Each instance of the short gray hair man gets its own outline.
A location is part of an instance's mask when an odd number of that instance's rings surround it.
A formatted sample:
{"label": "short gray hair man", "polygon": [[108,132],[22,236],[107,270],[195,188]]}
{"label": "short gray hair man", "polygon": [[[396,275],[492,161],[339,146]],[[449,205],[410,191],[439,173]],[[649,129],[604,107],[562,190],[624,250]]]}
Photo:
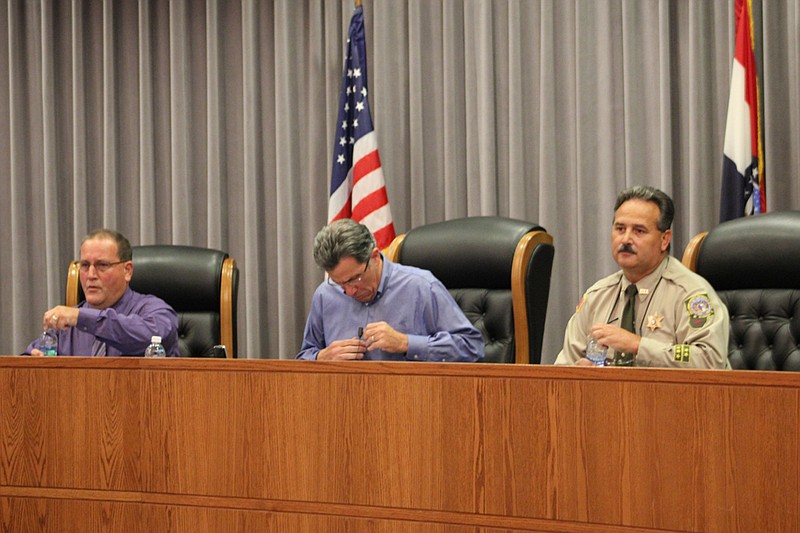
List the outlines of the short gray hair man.
{"label": "short gray hair man", "polygon": [[318,266],[327,272],[336,267],[343,258],[352,257],[359,263],[366,263],[376,246],[376,242],[371,232],[366,226],[351,219],[340,219],[326,226],[317,234],[314,242],[313,251],[314,260]]}

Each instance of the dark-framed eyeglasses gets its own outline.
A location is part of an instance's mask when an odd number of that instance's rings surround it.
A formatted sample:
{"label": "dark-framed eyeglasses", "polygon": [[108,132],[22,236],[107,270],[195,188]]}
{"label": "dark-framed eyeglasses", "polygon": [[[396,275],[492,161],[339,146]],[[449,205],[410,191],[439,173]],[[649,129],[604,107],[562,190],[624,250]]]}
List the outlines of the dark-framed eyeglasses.
{"label": "dark-framed eyeglasses", "polygon": [[105,273],[112,267],[119,264],[125,263],[128,261],[118,261],[114,262],[102,261],[98,261],[94,263],[91,263],[87,261],[78,261],[78,265],[81,272],[85,273],[89,271],[90,267],[94,267],[96,272],[101,273]]}
{"label": "dark-framed eyeglasses", "polygon": [[365,274],[370,264],[370,260],[368,260],[365,266],[363,271],[357,276],[347,281],[342,283],[338,283],[334,281],[329,277],[327,277],[327,284],[344,289],[348,287],[351,287],[360,282]]}

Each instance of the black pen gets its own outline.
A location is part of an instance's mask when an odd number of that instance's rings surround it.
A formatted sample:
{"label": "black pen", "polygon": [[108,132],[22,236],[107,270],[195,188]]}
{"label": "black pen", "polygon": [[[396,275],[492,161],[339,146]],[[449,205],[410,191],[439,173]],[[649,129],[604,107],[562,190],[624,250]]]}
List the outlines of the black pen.
{"label": "black pen", "polygon": [[358,330],[358,337],[360,340],[363,335],[363,327],[359,327]]}

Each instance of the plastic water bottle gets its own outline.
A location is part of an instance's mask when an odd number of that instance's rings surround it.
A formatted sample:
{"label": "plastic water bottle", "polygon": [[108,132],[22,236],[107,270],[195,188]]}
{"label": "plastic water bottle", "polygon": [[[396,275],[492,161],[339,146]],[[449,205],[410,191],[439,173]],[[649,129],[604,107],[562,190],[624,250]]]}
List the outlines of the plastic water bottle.
{"label": "plastic water bottle", "polygon": [[606,364],[607,352],[608,348],[598,342],[594,338],[590,338],[587,343],[586,350],[586,357],[593,363],[598,366],[605,366]]}
{"label": "plastic water bottle", "polygon": [[145,357],[166,357],[166,353],[164,348],[161,343],[161,336],[151,336],[151,344],[147,348],[145,352]]}
{"label": "plastic water bottle", "polygon": [[40,337],[39,350],[42,351],[44,356],[54,356],[58,355],[58,338],[55,332],[51,329],[45,329]]}

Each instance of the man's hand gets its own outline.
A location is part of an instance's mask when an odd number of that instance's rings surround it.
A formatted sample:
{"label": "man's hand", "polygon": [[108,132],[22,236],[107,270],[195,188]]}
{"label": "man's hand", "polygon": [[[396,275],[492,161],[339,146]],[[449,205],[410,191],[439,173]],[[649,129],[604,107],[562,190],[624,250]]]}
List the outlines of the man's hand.
{"label": "man's hand", "polygon": [[339,340],[333,342],[327,347],[319,352],[317,356],[317,360],[349,360],[362,359],[367,349],[366,344],[363,340],[356,338],[351,339]]}
{"label": "man's hand", "polygon": [[37,349],[32,349],[31,352],[30,356],[44,356],[44,354],[41,350]]}
{"label": "man's hand", "polygon": [[46,311],[43,316],[43,330],[51,329],[62,330],[76,326],[80,310],[78,308],[63,306],[60,305]]}
{"label": "man's hand", "polygon": [[395,330],[385,322],[369,323],[364,330],[363,338],[366,343],[367,351],[375,350],[379,349],[391,353],[404,353],[408,351],[408,336]]}
{"label": "man's hand", "polygon": [[618,352],[623,352],[636,354],[638,353],[641,337],[617,326],[610,324],[595,324],[591,330],[591,336],[599,343],[613,349]]}

